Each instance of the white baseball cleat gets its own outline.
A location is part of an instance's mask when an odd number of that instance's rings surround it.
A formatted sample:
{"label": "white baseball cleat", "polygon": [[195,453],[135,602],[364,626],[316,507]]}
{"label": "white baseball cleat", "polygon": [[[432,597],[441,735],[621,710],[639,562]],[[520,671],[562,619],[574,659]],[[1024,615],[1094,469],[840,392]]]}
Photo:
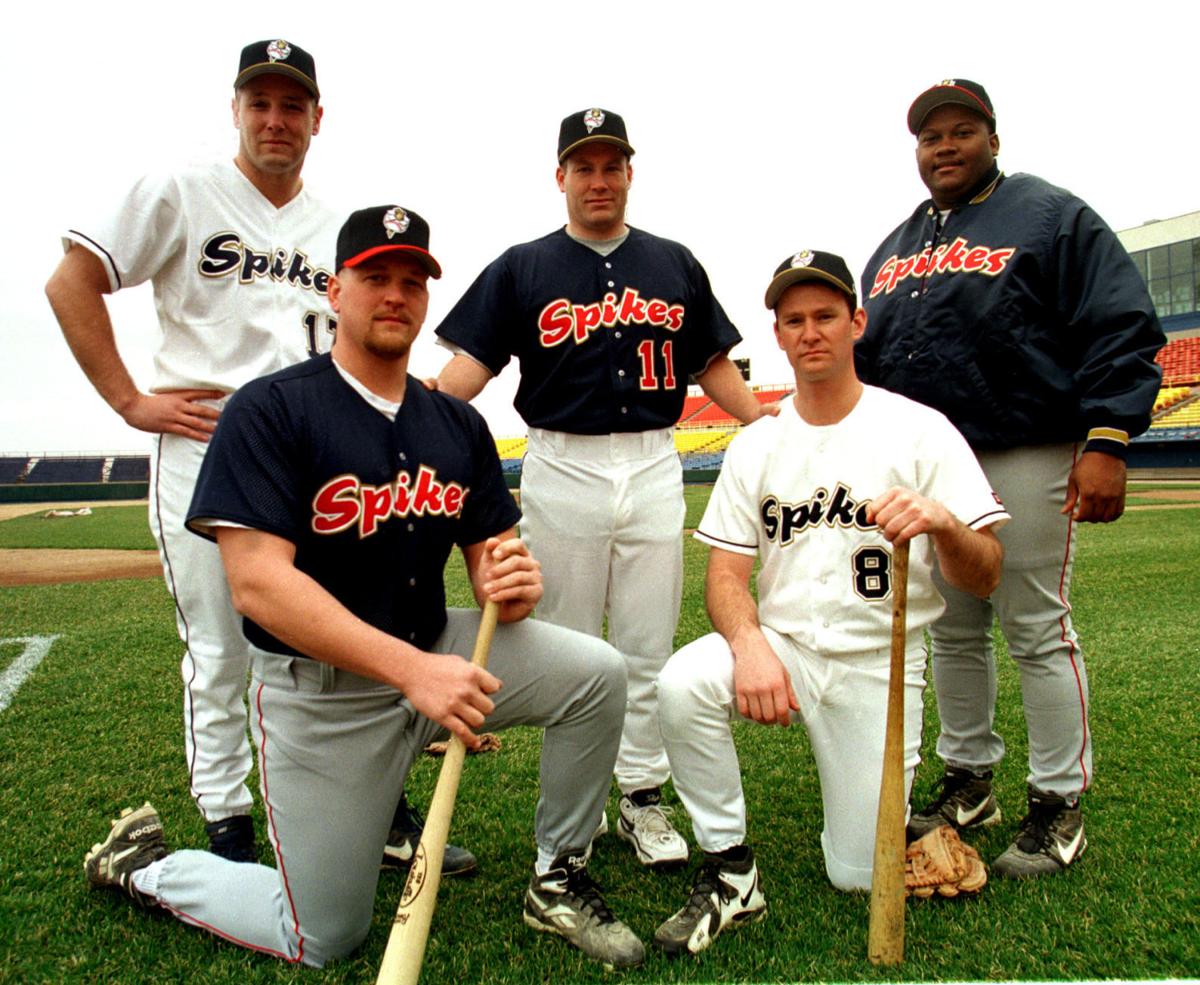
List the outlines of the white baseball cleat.
{"label": "white baseball cleat", "polygon": [[752,851],[743,845],[745,857],[734,861],[709,853],[696,873],[688,903],[657,928],[654,943],[669,955],[698,954],[709,946],[722,930],[763,919],[767,909]]}
{"label": "white baseball cleat", "polygon": [[669,809],[661,806],[661,791],[656,788],[632,792],[620,798],[619,817],[616,828],[617,835],[634,847],[638,858],[644,865],[659,868],[669,868],[685,865],[690,851],[685,840],[674,828],[667,816]]}

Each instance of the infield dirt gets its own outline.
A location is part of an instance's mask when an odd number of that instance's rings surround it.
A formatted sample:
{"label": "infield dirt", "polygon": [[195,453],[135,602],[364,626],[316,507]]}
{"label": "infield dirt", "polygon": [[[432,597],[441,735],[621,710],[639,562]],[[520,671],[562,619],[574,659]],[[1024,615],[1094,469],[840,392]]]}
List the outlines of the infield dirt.
{"label": "infield dirt", "polygon": [[[162,577],[162,568],[156,551],[83,549],[0,549],[0,587],[135,578]],[[1151,493],[1155,499],[1177,501],[1150,505],[1128,505],[1127,510],[1200,508],[1200,489],[1158,489]],[[20,516],[46,512],[53,509],[75,509],[97,503],[64,503],[0,504],[0,522]],[[139,501],[122,501],[99,504],[104,506],[138,505]]]}

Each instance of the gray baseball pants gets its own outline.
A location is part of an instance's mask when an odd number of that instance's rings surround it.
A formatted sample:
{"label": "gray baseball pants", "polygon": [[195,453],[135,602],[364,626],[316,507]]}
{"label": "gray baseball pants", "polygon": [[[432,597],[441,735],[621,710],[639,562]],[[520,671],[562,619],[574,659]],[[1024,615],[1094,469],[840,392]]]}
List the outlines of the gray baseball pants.
{"label": "gray baseball pants", "polygon": [[[258,751],[262,793],[277,867],[230,862],[204,851],[178,851],[138,873],[136,885],[181,920],[239,944],[296,963],[318,966],[356,949],[370,928],[380,862],[398,794],[414,761],[428,741],[445,737],[447,731],[417,712],[399,691],[318,662],[257,652],[250,690],[252,727]],[[607,797],[620,735],[626,696],[626,670],[620,655],[605,642],[545,622],[526,620],[496,628],[488,669],[503,682],[484,728],[497,731],[518,724],[545,727],[540,770],[541,787],[534,823],[539,856],[549,859],[569,849],[587,849]],[[481,619],[479,611],[449,610],[449,622],[433,650],[470,655]]]}
{"label": "gray baseball pants", "polygon": [[936,752],[947,764],[978,769],[991,768],[1004,757],[1005,743],[994,727],[998,672],[992,647],[993,613],[997,618],[1019,672],[1029,744],[1029,783],[1044,793],[1071,798],[1088,788],[1092,777],[1092,745],[1087,713],[1088,685],[1081,650],[1072,625],[1069,598],[1075,546],[1075,524],[1062,513],[1068,478],[1077,456],[1076,445],[1062,444],[978,453],[979,462],[1013,518],[996,532],[1005,550],[1000,587],[985,601],[948,586],[934,568],[935,583],[947,602],[946,612],[932,625],[932,667],[941,726]]}

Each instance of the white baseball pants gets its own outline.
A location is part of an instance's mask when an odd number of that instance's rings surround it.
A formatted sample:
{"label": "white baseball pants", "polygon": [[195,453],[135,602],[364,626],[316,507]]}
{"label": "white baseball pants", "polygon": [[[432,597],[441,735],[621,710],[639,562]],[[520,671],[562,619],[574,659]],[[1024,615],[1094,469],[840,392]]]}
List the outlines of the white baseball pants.
{"label": "white baseball pants", "polygon": [[537,609],[538,618],[599,637],[607,620],[607,639],[624,656],[628,670],[628,702],[615,775],[623,793],[662,785],[670,773],[658,726],[655,678],[672,653],[681,600],[683,572],[682,531],[685,509],[682,493],[682,469],[671,429],[589,436],[533,428],[530,433],[521,479],[522,536],[541,565],[546,592]]}
{"label": "white baseball pants", "polygon": [[[763,626],[767,638],[789,675],[801,709],[791,719],[804,722],[818,770],[824,813],[821,841],[828,877],[837,889],[870,890],[885,731],[890,648],[828,656],[808,652],[788,638]],[[672,657],[658,678],[660,719],[675,789],[692,818],[695,840],[705,852],[717,852],[746,842],[746,808],[731,722],[738,717],[732,653],[725,638],[713,632],[685,646]],[[906,797],[919,759],[925,660],[923,633],[914,633],[907,640],[905,674],[905,743]],[[756,806],[763,816],[771,814],[772,803]]]}
{"label": "white baseball pants", "polygon": [[157,543],[167,586],[174,599],[178,632],[186,647],[182,660],[184,734],[191,793],[207,822],[250,813],[253,798],[246,784],[252,762],[247,730],[246,691],[252,652],[242,630],[242,618],[233,607],[218,546],[188,531],[184,525],[207,444],[179,436],[164,434],[157,437],[152,455],[149,509],[150,526]]}

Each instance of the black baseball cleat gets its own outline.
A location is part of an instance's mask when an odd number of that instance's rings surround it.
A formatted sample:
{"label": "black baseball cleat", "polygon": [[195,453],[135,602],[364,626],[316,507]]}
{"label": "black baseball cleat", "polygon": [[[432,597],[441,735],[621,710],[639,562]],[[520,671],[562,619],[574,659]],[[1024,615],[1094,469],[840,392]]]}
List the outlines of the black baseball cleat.
{"label": "black baseball cleat", "polygon": [[1001,811],[992,791],[992,770],[976,773],[968,769],[947,766],[939,783],[942,791],[933,801],[911,815],[907,827],[907,841],[913,842],[938,826],[950,824],[957,830],[991,826],[1001,821]]}
{"label": "black baseball cleat", "polygon": [[168,852],[163,834],[161,818],[148,802],[136,810],[124,808],[118,819],[111,822],[111,830],[105,842],[96,844],[85,854],[84,865],[85,876],[91,888],[112,888],[124,892],[140,906],[147,907],[154,905],[154,899],[144,894],[133,885],[132,877],[135,872],[166,856]]}
{"label": "black baseball cleat", "polygon": [[1028,812],[1021,822],[1018,837],[993,863],[992,868],[996,875],[1012,878],[1025,878],[1060,872],[1075,862],[1087,847],[1079,799],[1070,805],[1063,797],[1045,794],[1030,788],[1028,792]]}
{"label": "black baseball cleat", "polygon": [[[410,867],[423,831],[424,821],[422,814],[408,803],[406,795],[402,793],[394,816],[381,863],[381,869],[406,870]],[[445,844],[441,875],[459,877],[473,874],[477,868],[477,859],[470,851],[451,844]]]}
{"label": "black baseball cleat", "polygon": [[205,829],[209,839],[211,853],[238,863],[255,863],[259,860],[252,819],[247,815],[237,815],[217,821],[206,823]]}

